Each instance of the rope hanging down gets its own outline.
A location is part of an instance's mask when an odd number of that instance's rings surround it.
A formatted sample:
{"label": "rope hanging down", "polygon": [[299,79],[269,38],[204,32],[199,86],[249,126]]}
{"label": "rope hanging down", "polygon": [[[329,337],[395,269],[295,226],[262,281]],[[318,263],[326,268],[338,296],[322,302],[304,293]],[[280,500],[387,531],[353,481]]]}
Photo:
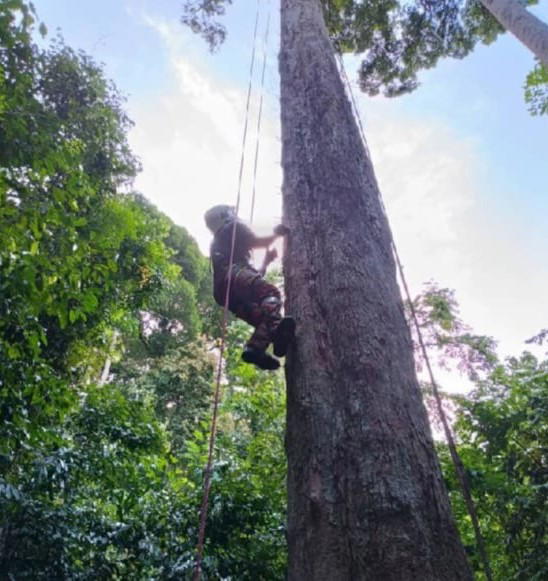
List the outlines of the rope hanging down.
{"label": "rope hanging down", "polygon": [[263,58],[261,78],[260,96],[256,134],[256,143],[254,164],[253,173],[253,179],[252,194],[250,216],[250,223],[252,223],[254,218],[254,214],[256,194],[256,187],[259,153],[262,118],[264,97],[265,77],[267,58],[267,51],[270,27],[270,1],[267,6],[267,19],[263,45]]}
{"label": "rope hanging down", "polygon": [[[461,459],[456,446],[454,437],[445,412],[437,383],[435,379],[423,338],[417,314],[412,300],[402,264],[394,240],[391,235],[391,246],[399,275],[407,301],[410,306],[411,314],[416,331],[422,355],[424,359],[432,388],[437,409],[442,423],[445,436],[467,510],[472,522],[478,551],[487,581],[492,581],[492,570],[479,523],[477,512],[472,496],[469,482]],[[337,50],[336,54],[339,62],[339,68],[351,102],[352,111],[357,122],[363,144],[369,158],[371,157],[367,143],[363,126],[352,87],[346,71],[342,54]],[[379,191],[379,200],[381,209],[388,223],[388,218],[385,206]]]}
{"label": "rope hanging down", "polygon": [[[210,492],[214,450],[217,428],[217,421],[220,398],[222,373],[225,350],[231,285],[231,276],[233,267],[237,221],[234,221],[231,239],[231,246],[227,279],[227,286],[223,311],[222,329],[221,334],[219,356],[216,373],[215,387],[212,410],[212,418],[209,439],[207,463],[204,474],[203,487],[203,496],[200,510],[198,538],[195,561],[193,581],[199,581],[201,577],[206,525]],[[258,0],[254,29],[251,59],[245,113],[245,118],[242,141],[241,154],[235,209],[235,215],[239,214],[245,157],[250,107],[256,51],[259,16],[260,0]],[[259,149],[259,134],[261,123],[263,97],[261,92],[261,102],[259,112],[253,181],[252,213],[254,208],[255,196],[255,183],[257,171],[257,161]],[[269,15],[265,36],[265,51],[262,78],[262,88],[264,88],[264,80],[266,64],[266,37],[268,36],[270,16]]]}

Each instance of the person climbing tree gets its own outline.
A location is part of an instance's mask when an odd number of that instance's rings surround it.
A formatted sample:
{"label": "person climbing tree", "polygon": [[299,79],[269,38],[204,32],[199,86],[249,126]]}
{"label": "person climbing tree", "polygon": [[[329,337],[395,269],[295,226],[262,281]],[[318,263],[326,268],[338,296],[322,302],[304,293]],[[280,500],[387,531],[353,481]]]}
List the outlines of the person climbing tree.
{"label": "person climbing tree", "polygon": [[[233,207],[225,205],[217,205],[205,213],[205,223],[214,236],[211,248],[211,258],[214,273],[213,292],[216,301],[220,306],[228,305],[228,309],[239,318],[256,328],[242,354],[243,360],[265,370],[274,370],[280,367],[279,360],[265,351],[272,342],[274,354],[278,357],[285,356],[288,346],[294,335],[295,321],[290,317],[282,317],[281,312],[282,303],[279,289],[263,278],[268,266],[277,256],[276,250],[269,248],[276,238],[288,234],[288,228],[281,224],[275,227],[273,234],[265,237],[256,236],[252,230],[239,220]],[[256,270],[250,263],[252,248],[267,248],[261,270]]]}

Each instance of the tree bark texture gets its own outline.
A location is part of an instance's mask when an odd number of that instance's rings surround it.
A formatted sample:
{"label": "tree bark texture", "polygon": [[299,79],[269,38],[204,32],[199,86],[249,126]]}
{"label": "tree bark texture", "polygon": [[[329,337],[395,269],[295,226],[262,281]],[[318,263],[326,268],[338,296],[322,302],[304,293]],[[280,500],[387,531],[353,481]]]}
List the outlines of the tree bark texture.
{"label": "tree bark texture", "polygon": [[287,309],[297,320],[297,338],[287,358],[288,408],[287,412],[289,580],[294,581],[471,580],[471,573],[452,517],[414,369],[412,345],[396,280],[389,228],[380,205],[377,183],[342,85],[318,0],[281,0],[282,33],[280,58],[284,187],[284,220],[291,228],[284,259]]}
{"label": "tree bark texture", "polygon": [[517,0],[479,0],[483,5],[505,29],[519,39],[526,47],[530,49],[539,60],[546,66],[548,66],[548,25],[539,19]]}

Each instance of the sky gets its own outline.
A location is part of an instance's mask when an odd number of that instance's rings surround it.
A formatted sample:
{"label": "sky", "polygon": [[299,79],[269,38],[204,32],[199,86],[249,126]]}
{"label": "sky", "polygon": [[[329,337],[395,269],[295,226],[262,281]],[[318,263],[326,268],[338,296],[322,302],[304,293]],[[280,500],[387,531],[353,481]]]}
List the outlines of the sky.
{"label": "sky", "polygon": [[[432,280],[455,291],[463,319],[477,332],[495,337],[502,356],[519,354],[526,346],[523,341],[548,326],[548,117],[531,117],[524,103],[522,85],[535,60],[513,36],[505,35],[488,47],[480,46],[466,60],[447,60],[420,75],[421,85],[413,94],[395,99],[369,98],[355,89],[371,155],[396,242],[413,295],[419,292],[425,282]],[[180,24],[180,0],[35,0],[36,9],[53,37],[58,28],[68,44],[94,56],[127,99],[127,111],[135,124],[128,138],[143,167],[134,186],[195,237],[206,255],[210,238],[203,222],[203,213],[214,204],[235,202],[237,189],[256,4],[254,0],[234,0],[224,19],[228,32],[227,42],[213,55],[202,40]],[[240,216],[249,217],[262,60],[267,14],[272,19],[268,41],[264,103],[257,182],[257,208],[253,227],[265,234],[281,217],[280,137],[277,60],[279,16],[277,0],[261,1],[258,49],[250,113]],[[355,84],[358,57],[346,57],[347,72]],[[541,0],[533,11],[548,23],[548,1]]]}

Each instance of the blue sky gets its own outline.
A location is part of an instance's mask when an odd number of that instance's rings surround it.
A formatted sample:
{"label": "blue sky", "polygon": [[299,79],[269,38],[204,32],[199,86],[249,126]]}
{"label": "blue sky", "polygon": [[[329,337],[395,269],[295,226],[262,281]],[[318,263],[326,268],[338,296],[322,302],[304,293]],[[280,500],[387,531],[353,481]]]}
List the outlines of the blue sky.
{"label": "blue sky", "polygon": [[[524,105],[522,87],[527,72],[533,67],[533,57],[512,37],[506,35],[489,47],[480,47],[463,61],[447,61],[421,75],[422,85],[414,94],[391,100],[357,95],[374,163],[396,239],[414,290],[418,292],[423,282],[431,279],[456,290],[464,318],[478,330],[499,338],[503,354],[520,351],[523,340],[548,325],[548,183],[548,118],[531,117]],[[193,234],[206,252],[208,237],[201,217],[209,205],[234,200],[255,5],[251,0],[236,0],[226,17],[229,39],[219,52],[211,56],[203,42],[179,24],[180,2],[172,0],[97,0],[88,3],[71,0],[35,0],[36,9],[52,35],[58,26],[68,44],[94,55],[128,100],[127,108],[136,126],[129,139],[144,165],[135,186]],[[280,216],[279,115],[276,48],[279,37],[276,0],[262,3],[272,7],[272,33],[268,56],[266,104],[259,179],[260,205],[256,227],[267,229]],[[541,1],[534,12],[548,22],[548,1]],[[352,76],[356,61],[350,57],[346,63]],[[246,177],[244,196],[249,189],[250,176]],[[252,103],[252,114],[256,113],[257,96]]]}

